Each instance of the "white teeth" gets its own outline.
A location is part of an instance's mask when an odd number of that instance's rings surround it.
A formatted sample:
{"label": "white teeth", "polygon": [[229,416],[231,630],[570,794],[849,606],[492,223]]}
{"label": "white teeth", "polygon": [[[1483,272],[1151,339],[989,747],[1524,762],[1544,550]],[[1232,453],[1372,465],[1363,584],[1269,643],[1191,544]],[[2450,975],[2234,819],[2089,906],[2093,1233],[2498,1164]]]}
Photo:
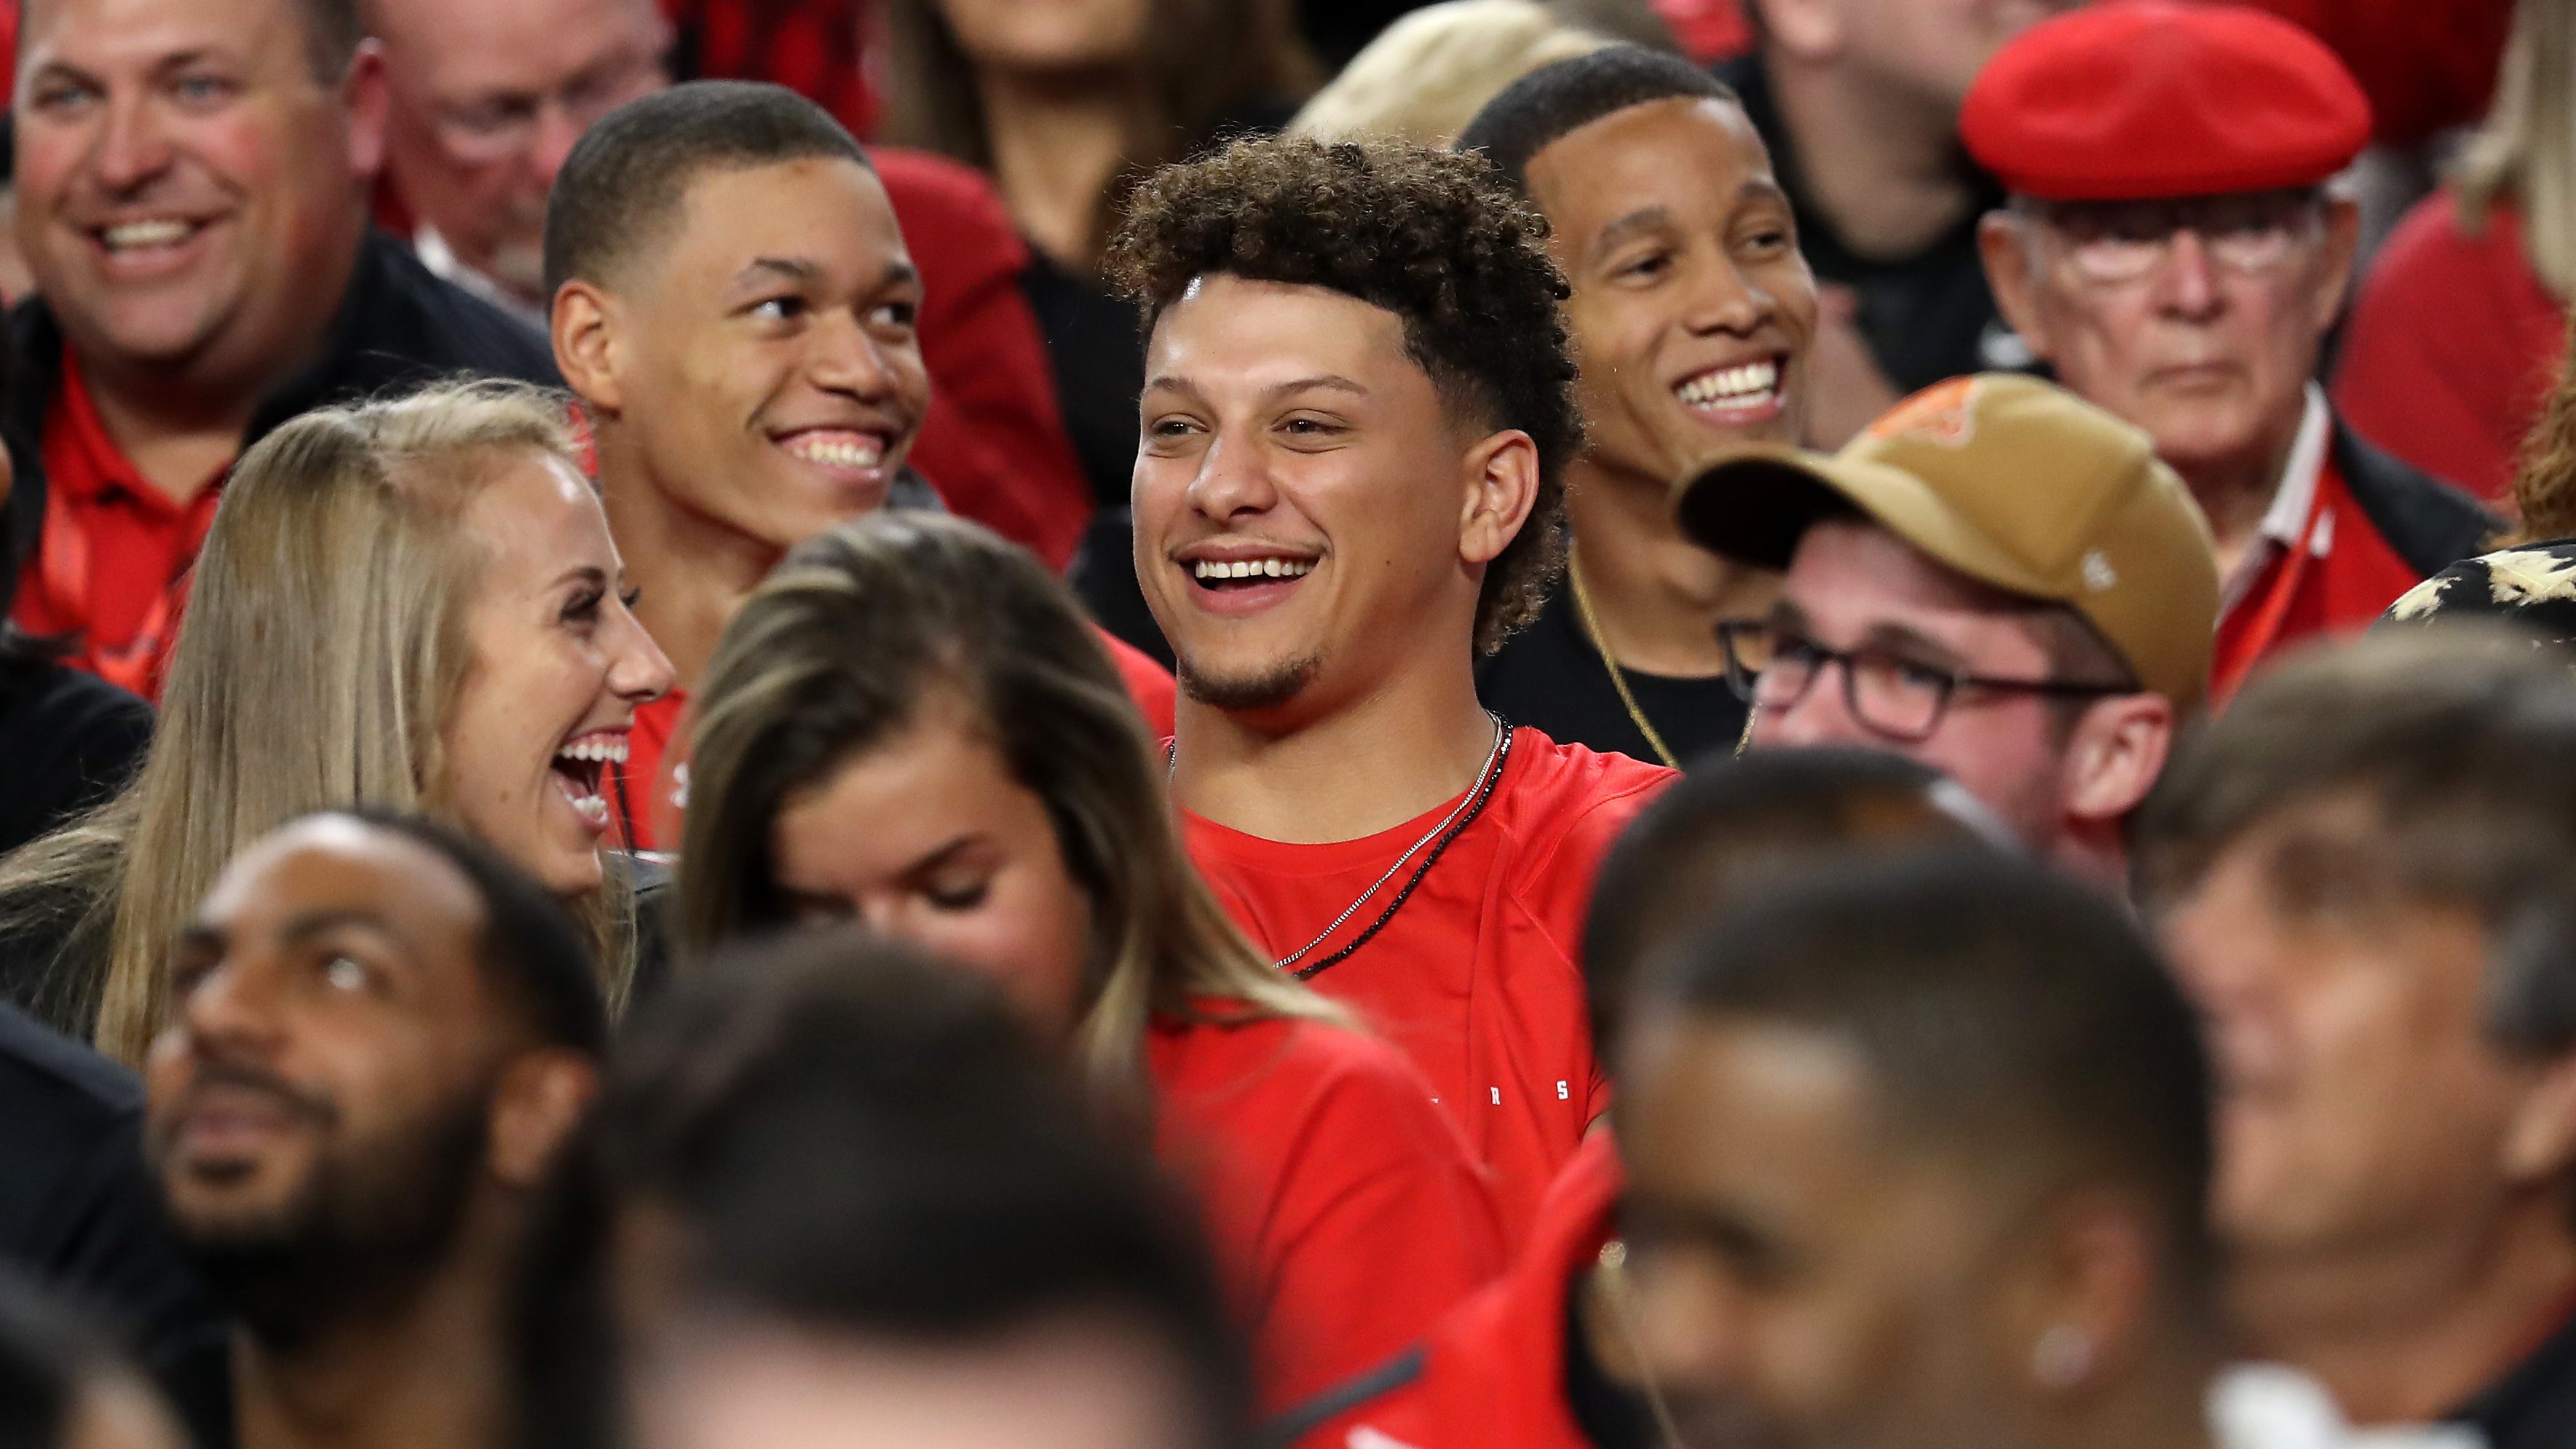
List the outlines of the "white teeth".
{"label": "white teeth", "polygon": [[610,812],[605,800],[596,795],[572,798],[571,803],[585,821],[596,827],[603,827],[608,823]]}
{"label": "white teeth", "polygon": [[172,245],[184,240],[195,230],[191,223],[181,220],[164,219],[126,223],[104,228],[103,239],[111,250]]}
{"label": "white teeth", "polygon": [[1311,572],[1314,566],[1311,560],[1269,558],[1258,560],[1219,561],[1201,560],[1193,564],[1194,577],[1203,580],[1264,577],[1269,578],[1300,578]]}
{"label": "white teeth", "polygon": [[622,736],[578,741],[558,749],[558,758],[590,762],[626,763],[628,756],[628,743]]}
{"label": "white teeth", "polygon": [[1719,401],[1751,400],[1771,393],[1777,388],[1779,371],[1776,361],[1763,361],[1706,372],[1686,381],[1675,390],[1686,405],[1700,406]]}
{"label": "white teeth", "polygon": [[865,469],[879,466],[885,450],[877,439],[863,436],[854,441],[819,435],[807,435],[796,438],[789,445],[789,450],[798,457],[828,466]]}

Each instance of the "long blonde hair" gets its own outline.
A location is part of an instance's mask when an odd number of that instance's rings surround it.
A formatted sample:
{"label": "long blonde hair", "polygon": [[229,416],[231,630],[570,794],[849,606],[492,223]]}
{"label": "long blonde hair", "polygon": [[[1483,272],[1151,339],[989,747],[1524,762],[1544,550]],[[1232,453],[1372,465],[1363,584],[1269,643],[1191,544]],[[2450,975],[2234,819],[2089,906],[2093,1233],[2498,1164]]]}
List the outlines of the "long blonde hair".
{"label": "long blonde hair", "polygon": [[1390,24],[1299,111],[1288,132],[1327,141],[1388,137],[1430,147],[1448,147],[1489,100],[1521,77],[1554,62],[1586,54],[1615,43],[1611,38],[1569,25],[1540,0],[1446,0],[1409,13]]}
{"label": "long blonde hair", "polygon": [[[70,923],[72,942],[41,989],[50,1017],[93,1021],[97,1046],[126,1062],[138,1062],[168,1012],[165,954],[233,854],[281,824],[320,808],[355,806],[446,814],[446,729],[472,664],[464,623],[484,559],[457,524],[462,509],[493,475],[496,456],[531,450],[575,463],[561,398],[523,383],[440,383],[399,399],[318,410],[287,422],[245,454],[231,475],[197,564],[183,626],[173,647],[156,738],[135,782],[89,816],[0,860],[0,923],[19,927]],[[610,889],[584,907],[618,997],[633,960],[631,898],[617,870]]]}
{"label": "long blonde hair", "polygon": [[2576,294],[2576,0],[2519,0],[2489,116],[2463,154],[2453,176],[2463,228],[2473,234],[2482,228],[2488,212],[2501,198],[2519,202],[2525,255],[2546,288],[2562,299]]}
{"label": "long blonde hair", "polygon": [[840,766],[899,735],[936,699],[962,702],[1020,783],[1043,801],[1070,871],[1093,903],[1087,1011],[1078,1031],[1077,1058],[1096,1089],[1124,1095],[1140,1084],[1145,1030],[1157,1014],[1199,1020],[1211,1014],[1345,1020],[1337,1009],[1263,960],[1237,931],[1189,864],[1160,784],[1164,766],[1108,657],[1065,586],[1025,552],[961,519],[909,513],[861,518],[798,546],[756,592],[723,634],[694,702],[690,794],[679,874],[678,930],[684,960],[695,966],[731,937],[788,923],[774,884],[771,827],[790,795],[826,782]]}

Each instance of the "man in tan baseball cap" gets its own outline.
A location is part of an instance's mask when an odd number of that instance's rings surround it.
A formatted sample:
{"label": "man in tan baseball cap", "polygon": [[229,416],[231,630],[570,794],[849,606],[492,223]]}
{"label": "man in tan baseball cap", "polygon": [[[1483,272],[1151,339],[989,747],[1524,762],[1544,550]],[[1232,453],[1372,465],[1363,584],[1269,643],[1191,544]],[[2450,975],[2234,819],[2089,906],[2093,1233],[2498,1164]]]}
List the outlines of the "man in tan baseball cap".
{"label": "man in tan baseball cap", "polygon": [[1898,751],[1947,772],[1994,811],[2037,854],[2081,876],[2117,887],[2126,875],[2121,823],[2156,781],[2179,723],[2201,704],[2208,686],[2220,590],[2208,524],[2144,432],[2048,383],[2012,374],[1949,379],[1900,403],[1834,456],[1767,450],[1736,455],[1682,482],[1674,498],[1683,531],[1718,555],[1786,572],[1780,597],[1766,618],[1721,626],[1732,681],[1754,707],[1750,745],[1857,744]]}

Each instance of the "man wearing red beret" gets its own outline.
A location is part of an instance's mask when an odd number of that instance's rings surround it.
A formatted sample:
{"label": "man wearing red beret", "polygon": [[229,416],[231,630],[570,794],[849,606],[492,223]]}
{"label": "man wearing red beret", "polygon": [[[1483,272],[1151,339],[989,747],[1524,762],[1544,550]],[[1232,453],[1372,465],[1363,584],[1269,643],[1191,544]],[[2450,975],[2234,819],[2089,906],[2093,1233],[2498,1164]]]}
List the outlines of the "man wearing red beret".
{"label": "man wearing red beret", "polygon": [[2225,585],[2212,697],[2223,700],[2258,661],[2311,634],[2361,628],[2413,583],[2480,548],[2497,523],[2456,491],[2372,449],[2336,420],[2313,378],[2321,341],[2339,313],[2354,266],[2357,208],[2325,187],[2369,138],[2370,107],[2341,61],[2303,29],[2252,8],[2161,0],[2114,0],[2039,24],[2006,45],[1973,84],[1961,118],[1966,145],[2013,195],[1981,228],[1982,255],[2003,315],[2072,391],[2144,428],[2209,517]]}

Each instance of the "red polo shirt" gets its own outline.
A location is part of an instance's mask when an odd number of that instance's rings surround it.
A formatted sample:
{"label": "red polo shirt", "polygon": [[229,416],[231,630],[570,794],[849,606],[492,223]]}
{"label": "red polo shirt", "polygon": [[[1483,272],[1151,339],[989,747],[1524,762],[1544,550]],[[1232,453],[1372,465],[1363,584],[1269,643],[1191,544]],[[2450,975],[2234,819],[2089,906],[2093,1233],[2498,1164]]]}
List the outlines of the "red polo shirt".
{"label": "red polo shirt", "polygon": [[[688,797],[688,768],[673,747],[682,737],[688,694],[678,688],[636,711],[626,764],[605,776],[607,797],[619,843],[637,850],[677,850]],[[1103,631],[1095,631],[1155,739],[1172,734],[1177,688],[1171,674],[1152,659]]]}
{"label": "red polo shirt", "polygon": [[[1310,982],[1410,1055],[1493,1178],[1509,1243],[1525,1237],[1544,1192],[1607,1104],[1607,1087],[1595,1063],[1577,950],[1598,862],[1622,829],[1675,772],[1616,755],[1558,743],[1523,727],[1484,813],[1462,831],[1376,938]],[[1184,815],[1192,857],[1239,926],[1271,957],[1283,956],[1313,939],[1458,803],[1453,800],[1400,825],[1357,841],[1312,845],[1274,842]],[[1399,888],[1407,869],[1309,954],[1319,960],[1365,929]]]}
{"label": "red polo shirt", "polygon": [[1364,1372],[1419,1339],[1447,1312],[1501,1271],[1505,1261],[1497,1222],[1481,1176],[1415,1070],[1391,1046],[1363,1033],[1311,1021],[1261,1017],[1228,1026],[1164,1018],[1151,1028],[1145,1058],[1158,1095],[1156,1144],[1160,1160],[1199,1195],[1210,1238],[1252,1326],[1259,1394],[1266,1411],[1281,1410]]}
{"label": "red polo shirt", "polygon": [[77,362],[66,347],[60,379],[42,424],[40,451],[47,492],[41,540],[34,568],[22,579],[12,615],[21,628],[36,636],[65,636],[76,642],[71,662],[137,694],[157,699],[163,664],[184,606],[188,576],[212,521],[225,468],[182,503],[150,484],[109,435],[88,394]]}
{"label": "red polo shirt", "polygon": [[1442,1321],[1410,1364],[1387,1374],[1388,1386],[1329,1417],[1295,1441],[1303,1449],[1595,1449],[1568,1404],[1567,1335],[1571,1291],[1615,1234],[1617,1205],[1625,1180],[1608,1134],[1593,1134],[1547,1195],[1529,1243],[1506,1276],[1478,1293]]}

